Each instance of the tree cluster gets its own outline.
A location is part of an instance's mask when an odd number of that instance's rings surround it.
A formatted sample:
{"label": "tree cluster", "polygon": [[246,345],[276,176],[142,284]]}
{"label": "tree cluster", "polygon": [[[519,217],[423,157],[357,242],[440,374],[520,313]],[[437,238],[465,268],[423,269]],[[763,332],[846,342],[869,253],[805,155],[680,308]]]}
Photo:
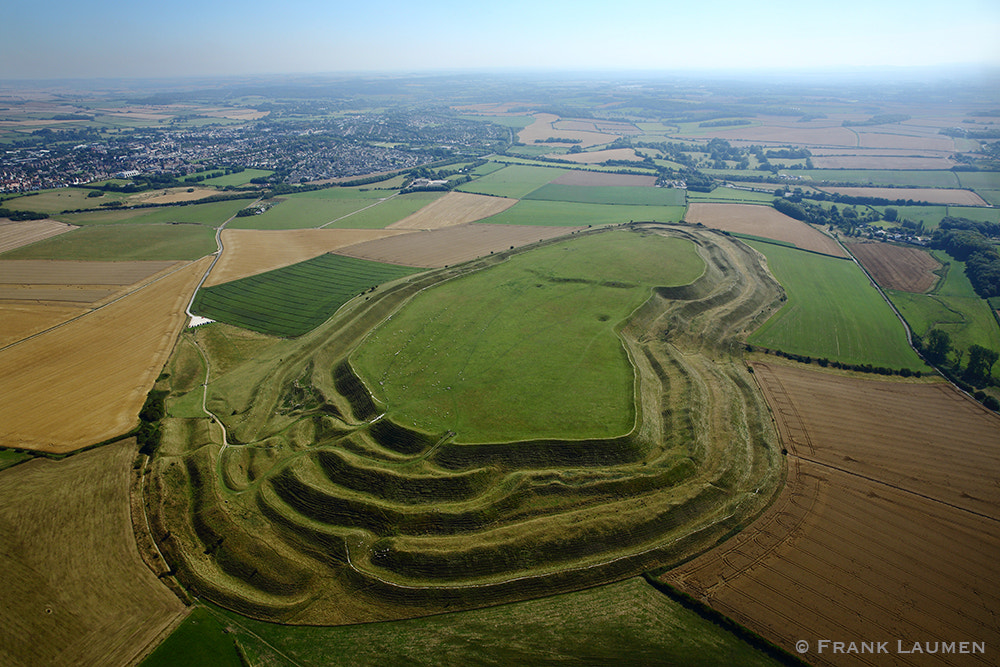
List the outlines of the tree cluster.
{"label": "tree cluster", "polygon": [[[932,247],[945,250],[954,259],[965,262],[966,274],[977,294],[984,299],[1000,296],[1000,253],[995,245],[982,233],[975,228],[964,228],[944,227],[943,223],[948,220],[950,224],[956,224],[954,218],[945,218],[940,229],[935,232],[931,243]],[[976,226],[977,222],[958,219],[957,224]],[[984,229],[993,223],[983,223]]]}

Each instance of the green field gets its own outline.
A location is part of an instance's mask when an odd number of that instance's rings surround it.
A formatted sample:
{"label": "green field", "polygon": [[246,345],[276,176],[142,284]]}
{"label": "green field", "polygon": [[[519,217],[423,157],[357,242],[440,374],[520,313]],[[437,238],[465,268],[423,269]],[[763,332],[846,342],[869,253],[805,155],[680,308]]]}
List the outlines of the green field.
{"label": "green field", "polygon": [[672,206],[683,206],[685,202],[685,191],[671,188],[603,186],[580,186],[553,184],[549,183],[526,195],[525,199],[613,205]]}
{"label": "green field", "polygon": [[[579,238],[519,255],[498,266],[449,282],[419,295],[389,321],[373,332],[352,356],[352,364],[387,407],[387,414],[397,421],[433,432],[454,431],[461,442],[507,442],[519,439],[613,437],[629,432],[634,422],[634,373],[616,330],[623,320],[649,297],[651,286],[687,284],[699,276],[704,266],[693,245],[680,239],[619,232]],[[550,344],[558,331],[559,346]]]}
{"label": "green field", "polygon": [[929,370],[907,343],[903,325],[871,284],[862,270],[853,262],[771,244],[750,241],[750,245],[766,255],[770,270],[786,290],[788,302],[751,336],[748,342],[768,348],[815,358],[825,358],[851,364],[867,364],[895,369]]}
{"label": "green field", "polygon": [[327,319],[342,305],[355,296],[379,284],[421,271],[417,269],[328,254],[287,267],[199,290],[192,309],[198,315],[264,333],[285,337],[294,337],[306,333]]}
{"label": "green field", "polygon": [[717,202],[722,203],[764,203],[769,205],[774,199],[774,195],[770,193],[746,191],[727,187],[718,187],[707,193],[687,190],[687,198],[690,203],[700,202],[705,203]]}
{"label": "green field", "polygon": [[[577,592],[518,603],[402,621],[335,627],[286,626],[261,622],[220,610],[252,664],[285,664],[289,660],[301,666],[419,664],[429,665],[536,664],[695,665],[771,665],[778,664],[725,630],[676,603],[637,577],[620,582]],[[176,664],[185,664],[179,651]],[[274,649],[286,656],[282,660]]]}
{"label": "green field", "polygon": [[407,216],[443,195],[443,192],[418,192],[395,196],[392,190],[364,190],[353,188],[331,188],[279,198],[278,203],[262,214],[236,219],[229,226],[236,229],[284,229],[313,228],[323,226],[327,228],[358,228],[371,229],[382,228]]}
{"label": "green field", "polygon": [[[988,303],[976,295],[964,271],[964,263],[954,260],[941,251],[933,251],[934,256],[941,262],[948,265],[946,279],[929,294],[916,294],[891,290],[886,291],[915,334],[922,337],[932,328],[938,328],[949,333],[953,349],[964,351],[975,344],[1000,352],[1000,328]],[[993,377],[1000,380],[1000,366],[993,369]]]}
{"label": "green field", "polygon": [[237,211],[249,205],[253,199],[236,200],[208,203],[116,210],[104,210],[71,214],[58,214],[51,216],[55,219],[70,224],[85,226],[90,225],[105,225],[131,223],[153,224],[158,223],[195,223],[216,227],[235,215]]}
{"label": "green field", "polygon": [[598,226],[636,221],[677,222],[683,219],[686,207],[682,206],[655,206],[590,204],[524,199],[509,209],[479,222],[496,224],[556,226]]}
{"label": "green field", "polygon": [[562,169],[516,164],[508,166],[457,188],[458,191],[517,198],[522,198],[550,181],[560,176],[566,170]]}
{"label": "green field", "polygon": [[206,226],[193,224],[143,224],[139,225],[94,226],[81,228],[12,250],[0,256],[4,259],[36,259],[110,261],[158,260],[192,260],[211,254],[217,249],[214,230]]}
{"label": "green field", "polygon": [[267,177],[274,173],[274,171],[257,169],[246,169],[240,172],[228,175],[221,176],[205,180],[201,184],[219,187],[232,186],[240,186],[249,184],[251,179]]}
{"label": "green field", "polygon": [[50,215],[59,213],[64,210],[89,209],[99,209],[104,202],[124,200],[128,195],[112,192],[104,193],[103,197],[91,198],[87,196],[92,190],[80,188],[60,188],[52,190],[41,191],[35,194],[8,199],[4,199],[3,207],[13,210],[33,211]]}
{"label": "green field", "polygon": [[10,450],[0,450],[0,470],[6,469],[33,457],[25,452]]}
{"label": "green field", "polygon": [[955,172],[960,183],[961,187],[971,189],[977,192],[986,191],[1000,191],[1000,172],[992,172],[981,171],[977,172]]}
{"label": "green field", "polygon": [[920,187],[943,188],[957,188],[962,187],[955,172],[944,170],[873,170],[808,169],[796,170],[790,174],[810,178],[814,181],[824,181],[859,185]]}
{"label": "green field", "polygon": [[194,608],[188,617],[141,663],[141,667],[173,667],[177,665],[213,667],[243,667],[236,644],[236,639],[208,608],[199,606]]}

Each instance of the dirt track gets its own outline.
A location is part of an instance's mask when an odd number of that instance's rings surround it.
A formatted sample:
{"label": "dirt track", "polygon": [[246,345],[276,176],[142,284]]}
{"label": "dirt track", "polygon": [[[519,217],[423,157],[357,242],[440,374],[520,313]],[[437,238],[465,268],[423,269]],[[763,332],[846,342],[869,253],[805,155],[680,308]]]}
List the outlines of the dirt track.
{"label": "dirt track", "polygon": [[[913,642],[918,641],[985,641],[990,648],[1000,644],[994,610],[1000,607],[995,561],[1000,549],[1000,493],[995,482],[1000,471],[1000,419],[945,384],[913,384],[842,377],[792,366],[756,363],[755,376],[764,389],[788,451],[789,474],[786,488],[769,511],[744,531],[715,550],[665,574],[662,579],[699,598],[794,653],[796,640],[808,640],[814,651],[801,656],[817,664],[845,665],[843,656],[815,653],[817,640]],[[849,664],[994,664],[990,656],[919,656],[894,654],[858,657]]]}

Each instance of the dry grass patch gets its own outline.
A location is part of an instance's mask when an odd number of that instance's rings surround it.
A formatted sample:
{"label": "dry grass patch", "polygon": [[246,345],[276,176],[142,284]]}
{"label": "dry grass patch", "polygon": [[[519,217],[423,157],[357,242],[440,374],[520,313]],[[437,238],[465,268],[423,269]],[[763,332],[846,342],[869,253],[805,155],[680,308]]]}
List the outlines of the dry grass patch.
{"label": "dry grass patch", "polygon": [[37,459],[0,472],[0,529],[3,535],[3,547],[0,551],[0,585],[4,592],[0,613],[0,663],[11,667],[43,665],[131,665],[165,629],[185,612],[185,607],[145,566],[138,554],[129,511],[129,486],[135,443],[130,439],[58,461]]}
{"label": "dry grass patch", "polygon": [[482,220],[502,212],[516,204],[518,200],[511,198],[494,197],[458,192],[450,192],[443,197],[435,200],[415,213],[387,227],[387,229],[424,230],[438,229]]}
{"label": "dry grass patch", "polygon": [[532,144],[544,141],[549,138],[559,138],[573,141],[580,140],[579,145],[584,148],[596,145],[608,143],[615,140],[620,135],[585,131],[572,131],[556,129],[553,124],[560,119],[556,114],[539,113],[533,115],[535,121],[520,132],[518,136],[520,141],[525,144]]}
{"label": "dry grass patch", "polygon": [[205,258],[181,268],[127,296],[46,333],[0,351],[0,394],[6,398],[0,405],[0,445],[60,453],[70,451],[125,433],[136,424],[138,412],[187,320],[184,310],[193,290],[211,260]]}
{"label": "dry grass patch", "polygon": [[129,198],[129,202],[133,204],[139,203],[156,204],[169,204],[183,202],[195,201],[219,194],[219,191],[211,188],[193,188],[181,187],[155,191],[133,196]]}
{"label": "dry grass patch", "polygon": [[607,160],[615,160],[639,162],[643,160],[635,154],[635,150],[630,148],[622,148],[590,152],[585,152],[573,154],[552,154],[548,156],[582,164],[594,164],[601,163]]}
{"label": "dry grass patch", "polygon": [[946,204],[968,206],[984,206],[988,204],[980,196],[970,190],[958,189],[926,188],[889,188],[867,187],[821,187],[823,191],[854,197],[867,197],[882,198],[890,200],[910,200],[927,202],[937,204]]}
{"label": "dry grass patch", "polygon": [[50,328],[88,311],[88,308],[78,306],[46,304],[0,303],[0,319],[3,323],[0,333],[0,349],[8,345]]}
{"label": "dry grass patch", "polygon": [[215,285],[298,263],[338,249],[365,241],[397,235],[406,232],[385,230],[327,229],[265,230],[242,230],[228,229],[223,231],[222,238],[224,252],[206,281],[205,286]]}
{"label": "dry grass patch", "polygon": [[75,226],[49,219],[22,221],[11,221],[5,218],[0,218],[0,253],[4,252],[48,238],[75,229]]}
{"label": "dry grass patch", "polygon": [[941,267],[940,263],[926,251],[912,247],[897,246],[887,243],[876,242],[872,243],[851,243],[848,248],[882,287],[908,292],[923,293],[932,289],[937,282],[939,277],[933,272]]}
{"label": "dry grass patch", "polygon": [[792,244],[799,248],[838,257],[848,256],[836,241],[803,222],[791,218],[768,206],[740,204],[695,203],[690,205],[685,220],[689,222],[702,224],[713,229],[768,238]]}
{"label": "dry grass patch", "polygon": [[[788,485],[771,509],[742,533],[714,550],[663,575],[663,579],[700,599],[790,651],[804,638],[814,649],[803,657],[816,664],[842,664],[835,655],[815,653],[817,639],[841,638],[858,641],[904,641],[979,641],[995,647],[1000,641],[994,610],[1000,605],[1000,589],[987,583],[995,580],[995,558],[1000,549],[1000,490],[994,482],[1000,470],[1000,419],[946,384],[912,384],[842,377],[801,368],[757,363],[754,372],[771,405],[789,455]],[[919,658],[894,652],[879,657],[878,664],[929,664]],[[933,664],[968,664],[969,657],[950,654]]]}
{"label": "dry grass patch", "polygon": [[51,260],[0,260],[0,300],[32,302],[52,301],[56,302],[95,303],[121,293],[124,287],[136,284],[168,271],[178,263],[171,261],[92,262]]}
{"label": "dry grass patch", "polygon": [[499,225],[480,223],[461,225],[366,242],[337,251],[338,254],[376,261],[427,268],[435,268],[452,265],[513,247],[523,246],[538,241],[565,235],[584,228],[580,227],[562,227]]}

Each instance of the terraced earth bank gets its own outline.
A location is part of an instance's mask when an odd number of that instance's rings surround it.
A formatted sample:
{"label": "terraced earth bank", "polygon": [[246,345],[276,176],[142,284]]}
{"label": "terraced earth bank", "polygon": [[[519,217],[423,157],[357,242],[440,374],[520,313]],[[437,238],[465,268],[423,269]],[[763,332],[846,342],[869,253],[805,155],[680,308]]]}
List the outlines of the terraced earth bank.
{"label": "terraced earth bank", "polygon": [[[782,456],[767,408],[740,356],[742,337],[772,313],[783,294],[757,252],[723,235],[692,227],[649,224],[622,230],[585,233],[398,280],[345,305],[333,319],[301,338],[262,346],[243,360],[224,344],[195,346],[188,333],[172,361],[163,441],[145,486],[153,537],[176,576],[193,593],[253,617],[281,622],[329,625],[408,617],[529,598],[596,585],[688,559],[742,529],[768,506],[783,475]],[[509,326],[526,326],[517,314],[539,307],[544,289],[571,289],[579,317],[588,320],[594,315],[585,304],[603,289],[643,292],[633,307],[583,345],[598,345],[600,336],[615,336],[620,353],[613,361],[631,374],[631,408],[620,432],[598,435],[586,425],[538,438],[476,438],[474,427],[452,427],[381,402],[387,383],[404,381],[389,374],[368,378],[352,362],[376,343],[379,329],[450,295],[446,288],[474,278],[508,282],[511,265],[537,277],[504,318]],[[522,336],[548,348],[577,345],[571,319],[545,332]],[[616,260],[565,267],[550,258],[595,245]],[[480,340],[455,340],[456,348],[479,343],[514,366],[515,360],[486,332]],[[550,408],[543,402],[511,403],[509,420]],[[444,406],[473,414],[480,406],[472,395]],[[208,367],[207,407],[225,425],[197,413]],[[643,285],[651,267],[662,266],[662,284]],[[699,271],[681,271],[674,266],[695,257]],[[516,392],[473,376],[488,391]],[[558,401],[572,401],[573,387],[561,387]],[[541,372],[520,382],[554,382]]]}

